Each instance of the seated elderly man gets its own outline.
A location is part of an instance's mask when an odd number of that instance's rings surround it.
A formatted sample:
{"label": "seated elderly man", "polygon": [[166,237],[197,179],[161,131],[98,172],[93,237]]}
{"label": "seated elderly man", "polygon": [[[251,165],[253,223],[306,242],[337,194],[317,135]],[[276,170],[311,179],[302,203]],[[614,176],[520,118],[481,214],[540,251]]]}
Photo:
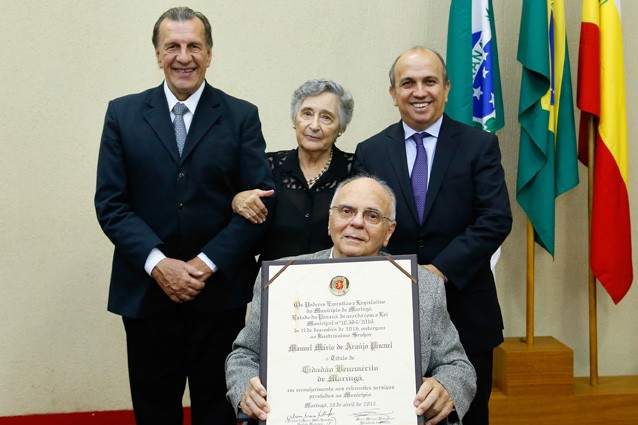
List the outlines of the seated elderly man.
{"label": "seated elderly man", "polygon": [[[467,410],[474,396],[476,387],[476,374],[461,345],[457,332],[448,315],[443,282],[438,276],[420,266],[418,272],[422,370],[426,372],[423,382],[414,398],[415,415],[425,415],[428,424],[436,424],[448,417],[448,423],[457,423]],[[395,228],[395,197],[391,189],[382,181],[370,176],[355,176],[343,181],[338,187],[334,195],[330,210],[328,229],[334,248],[293,258],[299,259],[317,259],[371,256],[378,255],[380,248],[386,246]],[[266,420],[269,410],[267,391],[259,379],[261,292],[261,277],[258,276],[254,289],[251,311],[245,328],[240,332],[226,361],[227,396],[234,408],[240,408],[249,418]]]}

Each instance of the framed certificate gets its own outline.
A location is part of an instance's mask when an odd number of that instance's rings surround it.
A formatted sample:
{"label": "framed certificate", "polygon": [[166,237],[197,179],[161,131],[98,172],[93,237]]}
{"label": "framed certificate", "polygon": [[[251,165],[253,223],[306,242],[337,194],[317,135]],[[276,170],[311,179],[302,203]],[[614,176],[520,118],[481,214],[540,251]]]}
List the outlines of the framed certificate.
{"label": "framed certificate", "polygon": [[362,425],[373,424],[418,424],[420,419],[416,417],[413,399],[422,382],[416,255],[388,257],[384,256],[321,260],[271,261],[262,264],[262,308],[260,377],[267,389],[267,399],[271,408],[267,423],[272,424],[307,425],[314,424]]}

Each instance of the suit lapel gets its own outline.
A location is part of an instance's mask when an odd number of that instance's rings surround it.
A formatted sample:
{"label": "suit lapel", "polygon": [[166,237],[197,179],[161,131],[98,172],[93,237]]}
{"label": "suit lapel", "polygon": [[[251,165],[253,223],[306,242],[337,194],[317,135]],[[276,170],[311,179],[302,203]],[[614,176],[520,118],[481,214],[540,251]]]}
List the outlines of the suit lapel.
{"label": "suit lapel", "polygon": [[179,164],[179,155],[176,142],[175,134],[170,117],[168,106],[162,85],[151,91],[146,103],[147,109],[144,113],[144,117],[149,126],[153,129],[158,138],[169,153],[172,159]]}
{"label": "suit lapel", "polygon": [[386,150],[386,156],[389,160],[392,168],[394,172],[404,199],[407,201],[413,219],[417,224],[419,223],[417,210],[412,189],[412,185],[407,166],[407,159],[405,145],[405,136],[402,123],[400,122],[387,130],[387,135],[390,140],[385,144]]}
{"label": "suit lapel", "polygon": [[220,101],[219,97],[208,83],[206,83],[204,90],[200,99],[188,133],[181,160],[184,161],[191,153],[209,130],[217,121],[221,115]]}
{"label": "suit lapel", "polygon": [[444,115],[437,143],[435,155],[429,180],[424,215],[424,224],[439,191],[445,175],[453,157],[459,144],[459,139],[456,137],[459,131],[456,125],[445,115]]}

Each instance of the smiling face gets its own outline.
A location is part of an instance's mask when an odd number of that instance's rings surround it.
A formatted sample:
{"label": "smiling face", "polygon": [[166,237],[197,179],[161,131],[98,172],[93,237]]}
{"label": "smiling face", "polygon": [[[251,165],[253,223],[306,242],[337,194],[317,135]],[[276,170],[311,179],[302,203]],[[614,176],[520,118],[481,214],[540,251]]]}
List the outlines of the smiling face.
{"label": "smiling face", "polygon": [[346,206],[353,210],[357,210],[355,217],[345,218],[340,215],[337,209],[331,207],[329,217],[328,232],[334,244],[333,253],[334,258],[369,256],[377,255],[380,248],[386,246],[396,226],[396,222],[384,219],[377,223],[373,224],[365,220],[363,215],[363,211],[376,211],[385,217],[391,217],[391,210],[392,200],[387,191],[375,180],[368,178],[359,178],[346,184],[339,189],[332,204],[338,206]]}
{"label": "smiling face", "polygon": [[402,119],[406,124],[415,130],[420,131],[424,130],[438,120],[443,113],[448,97],[450,86],[449,81],[444,79],[443,70],[443,65],[436,54],[426,49],[414,49],[405,53],[397,60],[394,70],[395,86],[389,90],[395,104],[398,108]]}
{"label": "smiling face", "polygon": [[294,121],[297,141],[300,148],[309,152],[325,151],[330,149],[339,135],[340,122],[339,119],[339,99],[336,94],[329,92],[324,92],[317,95],[306,98],[302,103],[296,116]]}
{"label": "smiling face", "polygon": [[198,17],[185,21],[174,21],[166,18],[160,23],[158,44],[156,48],[156,55],[159,66],[163,69],[167,83],[172,93],[181,101],[185,100],[199,88],[205,79],[206,71],[210,64],[212,57],[212,51],[206,44],[204,25]]}

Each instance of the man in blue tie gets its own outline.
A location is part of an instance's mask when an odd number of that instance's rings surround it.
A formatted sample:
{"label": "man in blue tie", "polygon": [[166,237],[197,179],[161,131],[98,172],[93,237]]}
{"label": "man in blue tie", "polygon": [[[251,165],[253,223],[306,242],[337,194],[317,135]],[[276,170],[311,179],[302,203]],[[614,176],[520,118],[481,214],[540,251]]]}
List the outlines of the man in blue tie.
{"label": "man in blue tie", "polygon": [[[212,59],[213,42],[210,23],[204,15],[185,7],[175,7],[162,14],[155,24],[152,38],[158,66],[164,70],[165,81],[157,87],[111,101],[107,108],[98,161],[95,206],[100,225],[114,245],[108,310],[122,316],[126,333],[130,386],[137,425],[183,425],[182,397],[188,382],[190,392],[192,425],[236,424],[234,411],[225,398],[224,361],[238,332],[242,329],[257,270],[253,249],[265,227],[253,224],[232,212],[231,201],[235,193],[255,187],[266,190],[274,187],[257,109],[254,105],[226,94],[206,82],[205,75]],[[272,199],[263,199],[271,206]]]}
{"label": "man in blue tie", "polygon": [[353,172],[365,171],[384,179],[397,195],[397,227],[387,249],[393,254],[416,253],[420,264],[439,275],[445,282],[448,310],[469,358],[477,373],[477,394],[463,420],[464,425],[487,424],[489,420],[488,405],[491,390],[493,349],[503,341],[503,323],[489,258],[502,243],[511,230],[512,218],[497,136],[455,121],[443,114],[451,86],[443,59],[438,53],[423,47],[415,47],[399,55],[390,69],[390,94],[402,120],[357,145]]}

